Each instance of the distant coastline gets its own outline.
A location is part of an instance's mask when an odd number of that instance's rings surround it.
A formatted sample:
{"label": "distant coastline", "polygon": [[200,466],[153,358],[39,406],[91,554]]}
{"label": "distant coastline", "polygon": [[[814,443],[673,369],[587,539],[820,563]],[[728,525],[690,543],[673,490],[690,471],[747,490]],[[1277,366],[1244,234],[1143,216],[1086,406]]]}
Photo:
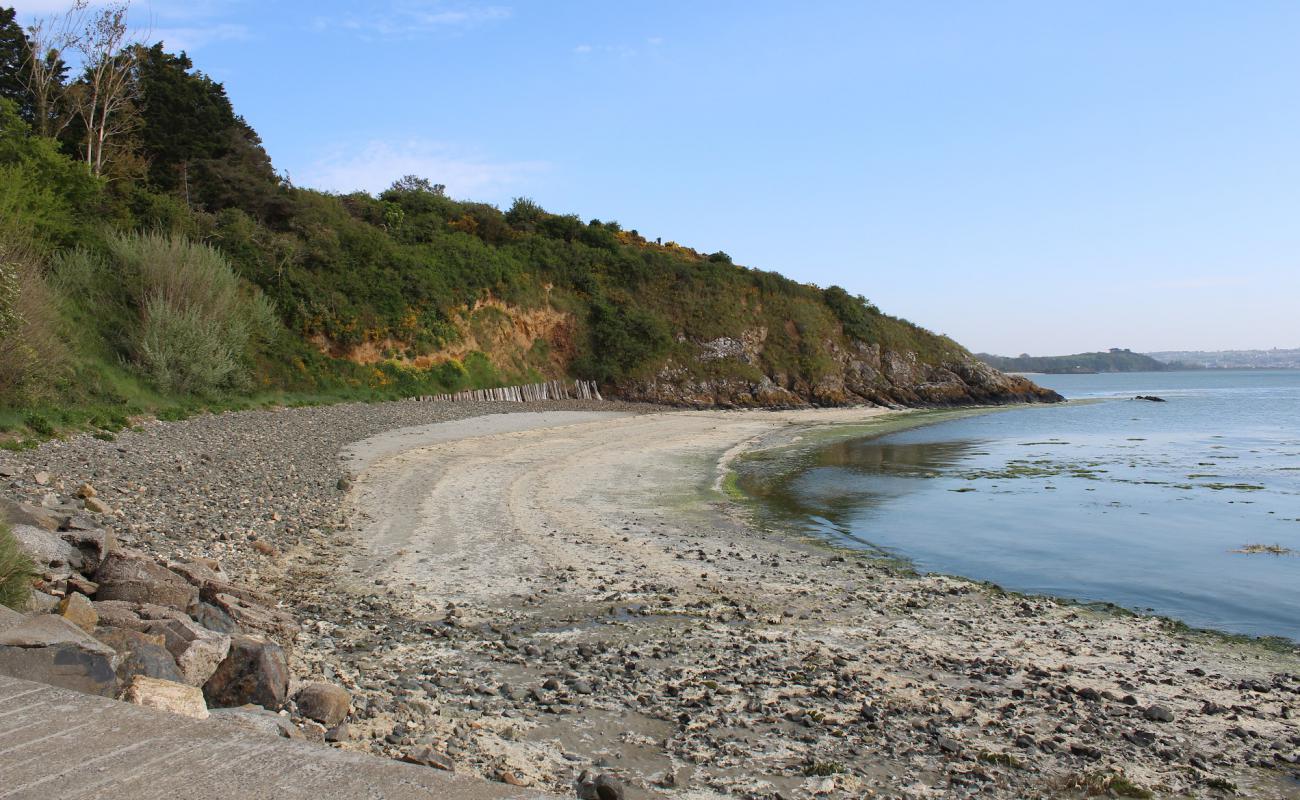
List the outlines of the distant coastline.
{"label": "distant coastline", "polygon": [[1112,348],[1110,350],[1057,356],[1031,356],[1026,353],[1016,356],[1002,356],[985,353],[977,353],[977,358],[989,365],[1006,373],[1025,376],[1049,374],[1082,374],[1180,371],[1210,369],[1300,369],[1300,348],[1291,349],[1209,351],[1169,351],[1137,353],[1128,349]]}

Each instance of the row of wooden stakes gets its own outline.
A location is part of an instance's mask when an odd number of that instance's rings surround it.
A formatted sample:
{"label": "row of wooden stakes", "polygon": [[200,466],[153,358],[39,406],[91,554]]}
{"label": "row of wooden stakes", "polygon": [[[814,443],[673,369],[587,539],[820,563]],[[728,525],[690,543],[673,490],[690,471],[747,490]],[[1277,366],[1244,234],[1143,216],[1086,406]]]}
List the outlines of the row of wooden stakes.
{"label": "row of wooden stakes", "polygon": [[555,380],[519,386],[469,390],[446,394],[417,396],[411,399],[420,402],[468,402],[472,401],[485,402],[535,402],[572,399],[585,400],[603,400],[594,381],[569,381]]}

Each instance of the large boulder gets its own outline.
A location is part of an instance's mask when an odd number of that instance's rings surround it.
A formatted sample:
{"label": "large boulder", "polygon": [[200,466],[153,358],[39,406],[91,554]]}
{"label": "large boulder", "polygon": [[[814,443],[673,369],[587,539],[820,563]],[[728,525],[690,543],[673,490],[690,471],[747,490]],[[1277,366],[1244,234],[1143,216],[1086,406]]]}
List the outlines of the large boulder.
{"label": "large boulder", "polygon": [[15,627],[23,623],[26,619],[24,615],[5,606],[0,605],[0,633]]}
{"label": "large boulder", "polygon": [[223,610],[209,603],[200,602],[192,614],[192,618],[201,625],[211,630],[232,635],[244,632],[238,624]]}
{"label": "large boulder", "polygon": [[299,631],[297,621],[289,614],[265,606],[253,604],[242,597],[221,593],[206,598],[208,603],[221,612],[241,630],[265,635],[291,648],[296,639]]}
{"label": "large boulder", "polygon": [[14,525],[31,525],[52,532],[57,531],[61,525],[63,517],[58,513],[43,507],[27,503],[16,503],[6,500],[0,500],[0,514]]}
{"label": "large boulder", "polygon": [[287,697],[289,680],[289,669],[285,652],[279,645],[267,638],[253,635],[237,635],[232,637],[229,653],[203,687],[209,707],[231,707],[252,704],[276,710],[283,705]]}
{"label": "large boulder", "polygon": [[164,637],[126,628],[101,626],[96,631],[95,635],[98,640],[115,650],[119,655],[119,663],[116,671],[121,684],[126,685],[137,675],[180,683],[184,683],[184,678],[173,657],[164,645]]}
{"label": "large boulder", "polygon": [[332,684],[316,682],[304,685],[299,691],[295,698],[298,709],[302,715],[328,726],[333,727],[344,721],[350,712],[351,695],[342,687]]}
{"label": "large boulder", "polygon": [[123,694],[122,699],[127,702],[155,709],[198,719],[208,719],[209,713],[201,689],[195,686],[142,676],[135,676]]}
{"label": "large boulder", "polygon": [[20,548],[33,560],[40,571],[65,577],[82,566],[83,561],[79,551],[56,534],[43,528],[25,524],[12,525],[12,533]]}
{"label": "large boulder", "polygon": [[96,596],[96,600],[119,600],[155,604],[185,611],[198,602],[198,590],[182,577],[172,572],[143,553],[127,550],[115,550],[108,554],[94,576],[99,586]]}
{"label": "large boulder", "polygon": [[108,530],[101,528],[65,528],[57,534],[61,539],[78,551],[82,561],[82,570],[87,574],[94,574],[107,556],[116,546],[115,538]]}
{"label": "large boulder", "polygon": [[30,617],[21,624],[0,633],[0,674],[48,684],[86,693],[110,697],[116,696],[119,685],[116,670],[119,658],[118,653],[64,618],[56,615],[43,614]]}
{"label": "large boulder", "polygon": [[145,628],[146,633],[163,636],[165,646],[174,658],[184,678],[184,682],[196,686],[203,686],[230,652],[231,636],[206,629],[188,618],[153,620]]}

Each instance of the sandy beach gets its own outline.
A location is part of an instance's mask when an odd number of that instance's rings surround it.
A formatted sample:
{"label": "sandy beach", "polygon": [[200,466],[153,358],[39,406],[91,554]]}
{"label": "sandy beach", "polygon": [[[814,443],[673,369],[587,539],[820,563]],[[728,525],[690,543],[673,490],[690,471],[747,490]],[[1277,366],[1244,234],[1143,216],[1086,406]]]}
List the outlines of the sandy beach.
{"label": "sandy beach", "polygon": [[501,415],[401,429],[356,442],[339,455],[356,482],[344,502],[351,524],[325,548],[291,554],[289,592],[307,617],[297,653],[299,674],[341,681],[353,690],[358,711],[350,746],[396,755],[409,743],[431,744],[467,771],[569,793],[578,770],[595,767],[619,775],[632,797],[942,797],[1153,796],[1222,796],[1232,787],[1250,797],[1300,797],[1293,773],[1300,742],[1300,661],[1295,654],[1178,629],[1159,619],[1099,612],[1047,599],[1021,597],[957,578],[910,575],[860,555],[757,531],[719,489],[729,459],[773,435],[815,426],[867,423],[884,409],[643,413],[563,411]]}

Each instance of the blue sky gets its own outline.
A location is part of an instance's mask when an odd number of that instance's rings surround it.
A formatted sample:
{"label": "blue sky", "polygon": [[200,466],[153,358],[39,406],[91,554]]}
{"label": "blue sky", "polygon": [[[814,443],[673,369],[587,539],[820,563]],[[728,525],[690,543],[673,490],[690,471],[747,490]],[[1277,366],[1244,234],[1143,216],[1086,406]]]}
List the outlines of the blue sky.
{"label": "blue sky", "polygon": [[[1047,354],[1123,346],[1140,350],[1300,347],[1300,2],[1042,2],[540,2],[136,0],[135,20],[226,85],[236,107],[262,135],[276,165],[298,184],[333,190],[379,190],[409,171],[447,184],[452,194],[507,205],[513,196],[531,196],[549,210],[605,219],[820,285],[836,284],[980,351]],[[54,0],[15,3],[24,20],[65,6]]]}

